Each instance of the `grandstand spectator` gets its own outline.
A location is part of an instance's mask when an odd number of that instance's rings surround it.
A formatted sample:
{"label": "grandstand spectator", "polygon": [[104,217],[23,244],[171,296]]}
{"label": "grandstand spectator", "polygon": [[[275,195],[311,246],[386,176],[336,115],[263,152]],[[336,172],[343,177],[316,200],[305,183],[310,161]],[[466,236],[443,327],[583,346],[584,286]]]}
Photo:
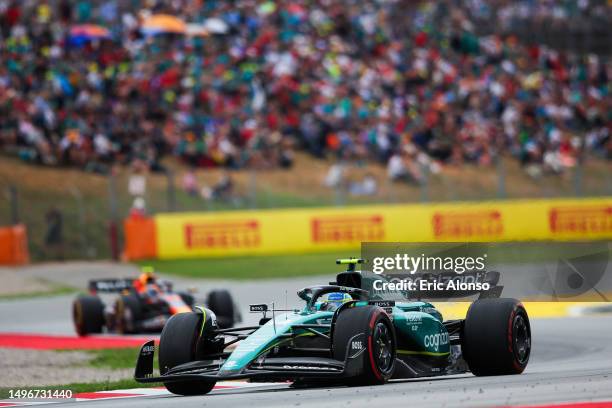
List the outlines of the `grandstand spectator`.
{"label": "grandstand spectator", "polygon": [[[540,44],[523,44],[509,33],[524,21],[554,21],[560,25],[574,17],[610,21],[612,9],[600,1],[570,0],[562,2],[451,1],[421,2],[398,0],[381,2],[352,0],[283,2],[239,0],[233,2],[190,0],[108,1],[68,0],[53,2],[0,0],[0,146],[30,162],[78,166],[91,171],[107,171],[110,163],[142,162],[153,171],[165,171],[159,160],[171,152],[192,166],[287,168],[292,166],[294,142],[314,155],[371,160],[387,164],[391,178],[421,179],[418,162],[464,163],[488,167],[501,152],[509,152],[523,163],[556,173],[575,164],[583,152],[609,157],[612,150],[610,77],[612,69],[605,56],[575,55]],[[141,28],[148,15],[168,13],[210,30],[207,37],[147,32]],[[75,24],[102,24],[111,34],[94,38],[72,35]],[[484,36],[476,29],[484,20],[500,30]],[[397,156],[405,146],[414,147],[413,158]]]}
{"label": "grandstand spectator", "polygon": [[364,176],[362,180],[351,182],[349,186],[349,193],[353,196],[368,196],[375,195],[378,189],[378,185],[376,179],[373,174],[369,173]]}
{"label": "grandstand spectator", "polygon": [[229,173],[223,173],[218,182],[211,187],[204,186],[201,191],[201,195],[205,200],[210,201],[220,201],[233,202],[238,198],[235,194],[235,185],[233,179]]}

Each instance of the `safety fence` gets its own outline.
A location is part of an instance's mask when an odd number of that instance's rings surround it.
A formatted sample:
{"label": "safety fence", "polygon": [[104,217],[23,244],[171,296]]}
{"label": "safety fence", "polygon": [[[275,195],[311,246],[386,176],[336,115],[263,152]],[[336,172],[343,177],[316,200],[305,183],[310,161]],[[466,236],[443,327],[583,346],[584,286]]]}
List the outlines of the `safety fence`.
{"label": "safety fence", "polygon": [[[554,200],[575,196],[580,202],[589,202],[582,197],[612,197],[612,178],[606,176],[605,163],[591,163],[591,167],[577,168],[562,177],[548,176],[538,181],[517,178],[516,169],[507,161],[494,168],[476,173],[471,169],[428,177],[422,185],[413,185],[385,180],[379,175],[378,189],[373,195],[354,196],[349,184],[343,183],[333,188],[317,186],[317,181],[297,190],[291,183],[298,183],[296,176],[286,180],[284,175],[260,171],[227,173],[231,179],[231,188],[222,194],[205,196],[198,190],[214,190],[226,172],[212,168],[197,172],[197,191],[190,191],[183,185],[189,171],[177,170],[164,173],[136,174],[127,169],[106,175],[93,175],[84,173],[81,177],[69,170],[38,171],[14,161],[7,161],[4,167],[9,172],[14,168],[29,175],[22,177],[0,175],[0,228],[21,225],[25,227],[29,257],[33,261],[76,259],[120,259],[122,252],[129,254],[145,253],[152,257],[167,253],[188,256],[283,252],[285,246],[275,246],[273,237],[281,227],[293,243],[289,251],[305,252],[326,248],[349,247],[362,236],[372,236],[382,222],[386,241],[394,236],[409,239],[412,229],[427,231],[419,223],[430,214],[427,209],[440,208],[450,209],[477,208],[462,202],[484,202],[485,208],[504,208],[507,199]],[[168,225],[181,222],[182,216],[190,220],[197,214],[190,223],[196,226],[188,230],[193,239],[189,250],[180,238],[175,245],[183,250],[174,249],[155,238],[169,216]],[[236,220],[256,221],[231,227],[219,226],[214,234],[196,227],[211,220]],[[146,251],[131,249],[137,241],[123,239],[143,228],[148,228]],[[145,219],[124,231],[124,219],[134,213],[152,218],[149,226]],[[332,239],[313,239],[314,231],[329,231],[341,237]],[[235,240],[232,236],[245,236],[248,244],[216,243],[217,239]],[[504,235],[510,231],[514,216],[504,214]],[[201,234],[214,241],[210,246],[197,243]],[[433,235],[420,232],[415,239],[432,240]],[[355,214],[356,219],[347,225],[343,214]],[[392,233],[396,225],[403,229],[402,234]],[[364,169],[350,168],[358,177]],[[175,236],[183,237],[186,232],[174,232]],[[251,236],[258,237],[255,244],[251,243]],[[287,222],[275,222],[284,216]]]}

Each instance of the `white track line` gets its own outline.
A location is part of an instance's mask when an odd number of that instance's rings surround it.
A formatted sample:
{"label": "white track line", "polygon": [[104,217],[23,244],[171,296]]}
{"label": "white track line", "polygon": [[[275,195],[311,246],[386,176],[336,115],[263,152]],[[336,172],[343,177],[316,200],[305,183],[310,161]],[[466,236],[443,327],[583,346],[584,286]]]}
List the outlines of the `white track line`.
{"label": "white track line", "polygon": [[[0,401],[0,407],[14,407],[71,402],[81,402],[128,398],[150,397],[172,395],[169,391],[162,387],[154,388],[140,388],[83,393],[76,394],[77,398],[69,399],[42,400],[30,401],[5,399]],[[242,381],[219,381],[215,386],[211,393],[215,393],[223,390],[264,387],[281,385],[285,385],[288,383],[253,383]]]}

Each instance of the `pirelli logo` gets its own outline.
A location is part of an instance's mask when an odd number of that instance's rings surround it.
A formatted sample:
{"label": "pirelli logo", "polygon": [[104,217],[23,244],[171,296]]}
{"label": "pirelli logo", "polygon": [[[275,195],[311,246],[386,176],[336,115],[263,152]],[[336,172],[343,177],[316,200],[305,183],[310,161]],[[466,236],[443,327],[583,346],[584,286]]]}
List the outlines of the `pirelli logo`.
{"label": "pirelli logo", "polygon": [[190,249],[203,248],[251,248],[260,246],[261,242],[261,236],[259,223],[255,220],[248,220],[244,221],[211,223],[189,224],[185,225],[185,239],[186,247]]}
{"label": "pirelli logo", "polygon": [[490,211],[454,212],[439,212],[434,214],[432,220],[434,236],[437,238],[462,239],[474,237],[500,237],[503,233],[503,222],[501,212],[494,210]]}
{"label": "pirelli logo", "polygon": [[383,215],[368,215],[366,216],[334,216],[313,218],[311,222],[312,240],[316,243],[376,241],[383,240],[385,236]]}
{"label": "pirelli logo", "polygon": [[568,233],[577,233],[586,235],[592,233],[597,233],[612,232],[612,206],[592,206],[590,207],[559,207],[550,209],[549,217],[550,231],[555,234]]}

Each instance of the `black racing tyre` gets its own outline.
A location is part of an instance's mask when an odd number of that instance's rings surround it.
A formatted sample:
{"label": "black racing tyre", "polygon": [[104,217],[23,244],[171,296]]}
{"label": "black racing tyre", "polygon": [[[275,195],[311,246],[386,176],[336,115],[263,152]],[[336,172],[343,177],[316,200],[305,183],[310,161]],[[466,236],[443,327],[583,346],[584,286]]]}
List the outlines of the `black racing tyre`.
{"label": "black racing tyre", "polygon": [[73,312],[73,320],[77,334],[80,336],[96,333],[101,333],[105,323],[104,312],[104,304],[98,296],[88,295],[82,295],[77,297],[73,303],[72,314]]}
{"label": "black racing tyre", "polygon": [[475,301],[470,307],[464,323],[462,341],[462,350],[464,358],[473,374],[479,376],[519,374],[523,372],[529,360],[531,348],[531,333],[529,320],[526,310],[517,299],[483,299]]}
{"label": "black racing tyre", "polygon": [[138,296],[134,294],[130,294],[128,295],[123,295],[118,298],[115,305],[115,328],[118,333],[125,334],[131,334],[139,332],[138,325],[138,321],[142,319],[143,315],[142,305]]}
{"label": "black racing tyre", "polygon": [[179,295],[185,304],[191,308],[193,308],[194,304],[195,304],[195,300],[194,296],[190,293],[184,292],[178,292]]}
{"label": "black racing tyre", "polygon": [[233,299],[227,290],[213,290],[208,294],[207,304],[208,308],[214,312],[217,318],[217,321],[220,328],[226,328],[233,327],[235,323],[235,311]]}
{"label": "black racing tyre", "polygon": [[[354,307],[343,310],[338,314],[335,324],[332,339],[333,358],[344,362],[347,356],[348,349],[355,340],[363,342],[358,346],[365,348],[364,365],[360,375],[352,379],[351,383],[367,385],[383,384],[391,378],[395,367],[396,351],[396,339],[394,327],[389,317],[381,307],[370,306]],[[361,332],[364,336],[358,336]]]}
{"label": "black racing tyre", "polygon": [[[160,337],[158,362],[159,360],[160,374],[165,374],[168,370],[178,365],[186,363],[195,360],[197,344],[200,334],[202,315],[194,312],[180,313],[172,316],[165,325]],[[165,387],[172,393],[180,395],[202,395],[211,391],[216,383],[216,381],[210,381],[188,380],[190,381],[172,382],[164,383]]]}

